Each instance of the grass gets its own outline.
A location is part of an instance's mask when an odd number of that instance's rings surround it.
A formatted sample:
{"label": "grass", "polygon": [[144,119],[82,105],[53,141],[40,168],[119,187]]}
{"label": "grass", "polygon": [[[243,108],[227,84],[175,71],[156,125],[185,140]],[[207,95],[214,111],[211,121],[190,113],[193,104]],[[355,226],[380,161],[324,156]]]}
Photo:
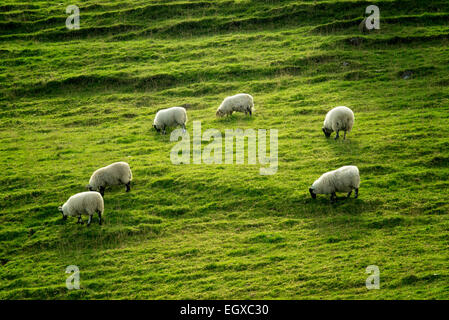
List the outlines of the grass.
{"label": "grass", "polygon": [[[0,168],[0,299],[448,299],[449,183],[449,75],[448,28],[449,3],[445,1],[377,1],[381,14],[381,29],[364,36],[357,30],[368,1],[81,1],[81,30],[68,31],[65,27],[65,8],[71,1],[3,1],[0,6]],[[169,152],[176,143],[150,129],[157,109],[190,103],[188,131],[192,135],[192,121],[202,121],[202,129],[279,129],[279,170],[274,176],[259,176],[260,165],[172,165]],[[130,194],[120,187],[105,191],[105,225],[79,226],[74,218],[63,222],[57,209],[72,194],[84,191],[93,170],[116,161],[128,161],[135,176]],[[349,164],[358,165],[361,175],[360,197],[331,203],[326,195],[311,200],[307,187],[324,172]],[[327,110],[343,104],[355,111],[356,123],[346,141],[326,140],[320,129]],[[214,112],[224,97],[246,91],[254,96],[256,112],[252,119],[239,114],[220,121]],[[379,265],[381,290],[367,290],[365,268],[370,265]],[[67,265],[78,265],[81,277],[81,290],[66,290]]]}

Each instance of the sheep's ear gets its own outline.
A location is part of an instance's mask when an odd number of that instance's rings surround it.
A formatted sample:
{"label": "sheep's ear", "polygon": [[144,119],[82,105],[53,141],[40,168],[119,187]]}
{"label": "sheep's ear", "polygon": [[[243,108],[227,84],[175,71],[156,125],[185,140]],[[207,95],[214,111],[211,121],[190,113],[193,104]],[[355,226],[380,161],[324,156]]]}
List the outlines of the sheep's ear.
{"label": "sheep's ear", "polygon": [[58,209],[61,213],[63,210],[62,211],[62,206],[59,206]]}

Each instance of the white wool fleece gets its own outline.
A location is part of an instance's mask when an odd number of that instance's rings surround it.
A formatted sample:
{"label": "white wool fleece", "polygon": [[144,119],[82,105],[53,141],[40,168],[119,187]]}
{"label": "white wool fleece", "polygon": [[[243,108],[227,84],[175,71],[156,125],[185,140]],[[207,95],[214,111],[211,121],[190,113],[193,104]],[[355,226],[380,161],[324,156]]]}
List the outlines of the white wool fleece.
{"label": "white wool fleece", "polygon": [[335,192],[349,192],[354,189],[358,189],[360,184],[360,177],[358,168],[355,166],[344,166],[340,168],[326,173],[325,173],[319,178],[314,182],[311,188],[315,194],[331,194]]}
{"label": "white wool fleece", "polygon": [[218,108],[216,112],[217,117],[218,116],[230,115],[234,112],[241,112],[246,114],[248,113],[253,114],[251,113],[255,111],[254,106],[253,98],[250,94],[241,93],[233,96],[226,97]]}
{"label": "white wool fleece", "polygon": [[167,127],[175,127],[179,125],[185,129],[185,125],[188,119],[186,110],[182,107],[170,107],[172,108],[163,109],[158,111],[155,117],[153,124],[157,129],[163,130]]}
{"label": "white wool fleece", "polygon": [[91,216],[99,212],[103,215],[104,209],[104,202],[102,197],[99,192],[93,191],[84,192],[78,193],[72,196],[66,201],[62,207],[62,211],[64,216],[76,216],[87,215]]}
{"label": "white wool fleece", "polygon": [[125,184],[129,183],[132,179],[132,173],[129,164],[125,162],[117,162],[104,167],[99,169],[94,172],[91,177],[89,181],[89,186],[95,189],[102,187],[110,186],[115,185]]}
{"label": "white wool fleece", "polygon": [[350,132],[353,126],[355,120],[352,110],[344,106],[341,106],[334,108],[327,113],[324,121],[323,128],[331,132],[343,131]]}

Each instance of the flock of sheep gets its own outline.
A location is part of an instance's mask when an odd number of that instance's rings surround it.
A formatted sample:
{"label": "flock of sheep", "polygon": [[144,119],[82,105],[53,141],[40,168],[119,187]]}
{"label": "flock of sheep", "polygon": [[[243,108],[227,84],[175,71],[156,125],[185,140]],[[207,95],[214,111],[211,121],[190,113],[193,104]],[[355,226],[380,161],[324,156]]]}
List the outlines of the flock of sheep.
{"label": "flock of sheep", "polygon": [[[331,194],[331,202],[336,201],[336,192],[348,192],[347,197],[349,197],[355,188],[355,198],[358,198],[358,191],[360,183],[360,177],[358,168],[355,166],[344,166],[336,170],[325,173],[320,178],[315,181],[309,189],[312,198],[316,198],[316,194]],[[332,132],[336,132],[335,140],[339,138],[339,132],[344,130],[344,139],[346,139],[346,133],[350,132],[354,123],[354,115],[351,109],[343,106],[339,106],[329,111],[326,115],[322,130],[326,137],[330,137]]]}
{"label": "flock of sheep", "polygon": [[[87,187],[89,191],[78,193],[70,197],[58,210],[62,212],[63,220],[69,216],[78,217],[78,223],[84,224],[80,216],[85,215],[89,216],[87,225],[89,226],[93,215],[97,212],[100,226],[104,211],[104,192],[106,187],[124,184],[129,193],[132,177],[132,173],[129,164],[125,162],[117,162],[97,170],[93,173]],[[347,192],[348,198],[355,188],[355,198],[357,198],[360,182],[359,169],[355,166],[344,166],[336,170],[325,173],[313,183],[309,190],[313,199],[318,194],[331,194],[331,202],[336,201],[336,192]],[[348,107],[340,106],[329,111],[326,115],[322,130],[326,137],[330,137],[332,132],[336,132],[335,140],[339,138],[340,131],[344,131],[344,140],[354,125],[354,114]],[[166,134],[166,128],[180,126],[186,131],[187,113],[184,107],[174,107],[158,111],[154,119],[153,126],[159,133]],[[216,111],[216,116],[221,117],[230,115],[234,112],[240,112],[251,115],[254,111],[253,97],[248,94],[242,93],[225,98]]]}
{"label": "flock of sheep", "polygon": [[99,223],[101,226],[101,219],[104,212],[104,192],[106,187],[123,184],[126,186],[126,192],[130,192],[130,185],[132,178],[132,173],[129,164],[125,162],[117,162],[95,171],[92,175],[87,186],[89,191],[78,193],[70,197],[59,209],[62,214],[64,221],[69,216],[78,217],[78,223],[83,224],[81,217],[83,214],[89,216],[88,222],[88,226],[90,225],[93,215],[97,212],[99,219]]}

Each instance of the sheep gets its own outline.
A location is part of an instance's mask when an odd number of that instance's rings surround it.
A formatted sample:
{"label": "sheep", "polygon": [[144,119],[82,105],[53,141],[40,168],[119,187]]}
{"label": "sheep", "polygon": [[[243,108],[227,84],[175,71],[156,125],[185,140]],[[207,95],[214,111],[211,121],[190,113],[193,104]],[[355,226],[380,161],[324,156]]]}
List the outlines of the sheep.
{"label": "sheep", "polygon": [[93,191],[84,192],[78,193],[72,196],[61,206],[57,209],[62,213],[63,220],[66,220],[68,216],[77,216],[78,218],[77,224],[84,224],[80,216],[84,214],[89,216],[87,226],[91,224],[92,216],[97,212],[99,219],[99,224],[102,225],[102,215],[104,212],[104,202],[102,197],[99,192]]}
{"label": "sheep", "polygon": [[154,121],[153,126],[157,132],[162,131],[162,135],[166,133],[165,128],[178,125],[182,126],[184,133],[186,130],[187,116],[186,109],[182,107],[172,107],[165,109],[159,110],[156,115]]}
{"label": "sheep", "polygon": [[245,113],[246,116],[249,112],[250,117],[254,111],[254,105],[253,98],[250,94],[241,93],[233,96],[226,97],[217,109],[216,114],[217,117],[222,117],[226,115],[232,115],[233,112],[240,112]]}
{"label": "sheep", "polygon": [[132,178],[132,173],[129,164],[125,162],[116,162],[95,171],[92,175],[87,186],[88,190],[92,191],[99,190],[100,194],[104,197],[104,191],[107,186],[125,184],[126,188],[126,192],[130,192],[130,186]]}
{"label": "sheep", "polygon": [[342,130],[344,131],[344,139],[346,139],[346,133],[351,131],[354,123],[354,115],[351,109],[344,106],[341,106],[334,108],[327,113],[324,122],[322,130],[326,137],[329,138],[332,132],[336,132],[335,140],[339,139],[339,131]]}
{"label": "sheep", "polygon": [[359,24],[358,28],[361,33],[365,34],[370,32],[372,30],[368,29],[368,28],[366,24],[367,20],[367,18],[364,18],[360,24]]}
{"label": "sheep", "polygon": [[326,173],[325,173],[313,183],[309,190],[311,196],[314,200],[317,194],[331,194],[331,202],[336,201],[336,192],[348,192],[347,197],[349,198],[351,194],[353,189],[355,189],[355,198],[358,198],[358,193],[360,182],[359,169],[355,166],[344,166],[340,168]]}

